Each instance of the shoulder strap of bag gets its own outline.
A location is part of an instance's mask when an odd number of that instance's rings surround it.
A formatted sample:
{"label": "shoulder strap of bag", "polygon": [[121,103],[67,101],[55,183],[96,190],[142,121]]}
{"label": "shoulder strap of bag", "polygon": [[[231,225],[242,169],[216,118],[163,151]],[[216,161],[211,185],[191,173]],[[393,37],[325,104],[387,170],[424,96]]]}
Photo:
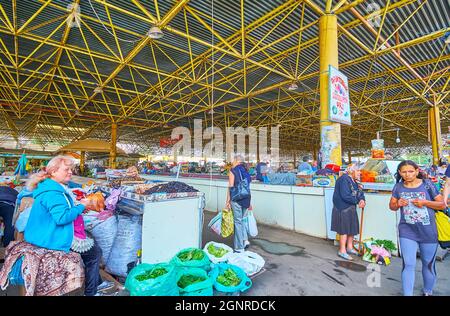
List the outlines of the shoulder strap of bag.
{"label": "shoulder strap of bag", "polygon": [[[435,185],[431,183],[430,180],[426,179],[423,179],[423,182],[425,187],[427,191],[431,198],[433,196],[432,187],[431,189],[430,185]],[[447,208],[443,210],[438,210],[432,209],[437,212],[441,212],[448,216],[450,216],[449,212],[449,208]]]}

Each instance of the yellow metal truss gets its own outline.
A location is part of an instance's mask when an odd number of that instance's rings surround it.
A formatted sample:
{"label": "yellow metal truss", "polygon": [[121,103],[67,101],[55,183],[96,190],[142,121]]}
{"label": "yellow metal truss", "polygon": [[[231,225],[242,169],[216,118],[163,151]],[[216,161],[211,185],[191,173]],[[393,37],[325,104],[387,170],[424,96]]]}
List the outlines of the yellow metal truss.
{"label": "yellow metal truss", "polygon": [[[339,68],[349,76],[352,108],[354,112],[352,127],[343,127],[342,132],[344,150],[355,146],[366,147],[382,124],[390,124],[402,129],[402,145],[428,142],[427,110],[432,106],[440,108],[443,130],[448,126],[450,95],[450,54],[442,39],[450,30],[448,26],[439,29],[427,28],[430,32],[412,38],[404,36],[406,29],[424,17],[435,18],[426,15],[425,6],[438,7],[438,0],[419,1],[415,0],[388,1],[379,11],[366,14],[364,1],[330,0],[289,0],[278,6],[263,4],[257,12],[252,7],[255,1],[235,0],[226,5],[240,12],[231,19],[224,15],[223,2],[215,1],[216,10],[212,11],[211,2],[180,0],[171,2],[134,0],[125,5],[123,1],[105,0],[75,1],[67,8],[58,1],[39,0],[30,5],[26,0],[10,0],[0,2],[0,115],[6,123],[0,132],[3,136],[38,138],[40,142],[67,141],[93,136],[109,139],[110,125],[117,124],[119,141],[146,144],[157,141],[158,137],[170,135],[171,128],[178,126],[192,126],[194,119],[203,119],[205,125],[262,127],[281,125],[281,147],[287,150],[304,149],[319,141],[318,52],[318,18],[325,14],[337,14],[341,62]],[[165,34],[162,39],[152,39],[141,29],[157,25]],[[386,23],[400,14],[404,17],[392,32]],[[378,17],[382,23],[377,30],[369,22]],[[299,91],[288,91],[287,86],[295,82],[299,87]],[[101,20],[90,9],[90,4],[102,13]],[[80,27],[75,27],[70,23],[75,16],[80,20]],[[417,51],[426,52],[426,56],[417,56]],[[429,49],[432,45],[440,47],[437,51]],[[50,126],[63,126],[58,131]]]}

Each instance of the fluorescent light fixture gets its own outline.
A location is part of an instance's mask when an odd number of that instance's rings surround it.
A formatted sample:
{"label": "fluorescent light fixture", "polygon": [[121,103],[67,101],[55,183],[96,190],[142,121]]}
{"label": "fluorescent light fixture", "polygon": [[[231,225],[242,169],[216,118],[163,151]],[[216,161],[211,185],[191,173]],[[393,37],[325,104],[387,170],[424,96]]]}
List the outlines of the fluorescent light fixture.
{"label": "fluorescent light fixture", "polygon": [[400,143],[400,141],[401,141],[399,137],[396,138],[396,143]]}
{"label": "fluorescent light fixture", "polygon": [[148,34],[148,36],[152,39],[158,39],[162,38],[164,34],[158,26],[152,26],[149,31]]}
{"label": "fluorescent light fixture", "polygon": [[293,84],[292,82],[288,88],[288,90],[293,91],[297,89],[298,89],[298,85],[294,82]]}

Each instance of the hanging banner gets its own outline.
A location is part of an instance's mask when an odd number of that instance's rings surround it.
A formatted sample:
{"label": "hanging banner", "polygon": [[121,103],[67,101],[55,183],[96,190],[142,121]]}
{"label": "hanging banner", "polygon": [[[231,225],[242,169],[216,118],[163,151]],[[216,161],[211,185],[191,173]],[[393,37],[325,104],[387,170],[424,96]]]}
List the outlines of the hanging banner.
{"label": "hanging banner", "polygon": [[342,164],[341,157],[342,151],[340,134],[341,136],[341,126],[338,124],[332,124],[327,126],[323,126],[321,129],[321,144],[320,155],[321,167],[324,168],[328,164],[335,164],[341,166]]}
{"label": "hanging banner", "polygon": [[329,90],[329,120],[334,122],[343,123],[341,124],[351,125],[350,107],[349,90],[347,77],[341,72],[335,68],[330,65],[329,68],[329,80],[328,84]]}

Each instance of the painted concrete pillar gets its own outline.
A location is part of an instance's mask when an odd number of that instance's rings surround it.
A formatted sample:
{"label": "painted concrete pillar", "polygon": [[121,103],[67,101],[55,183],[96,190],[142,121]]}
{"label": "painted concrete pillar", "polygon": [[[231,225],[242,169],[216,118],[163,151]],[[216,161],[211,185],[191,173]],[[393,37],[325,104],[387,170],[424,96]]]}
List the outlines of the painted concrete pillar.
{"label": "painted concrete pillar", "polygon": [[84,170],[85,158],[85,151],[81,151],[80,156],[80,168],[81,174],[84,174]]}
{"label": "painted concrete pillar", "polygon": [[321,151],[322,167],[329,163],[340,165],[342,164],[341,131],[341,127],[339,123],[334,123],[329,120],[329,91],[328,82],[330,65],[338,69],[338,48],[337,25],[337,16],[332,14],[327,14],[320,17],[319,22],[319,47],[320,69],[320,119],[321,141]]}
{"label": "painted concrete pillar", "polygon": [[430,127],[431,139],[433,159],[433,164],[438,165],[440,156],[441,156],[441,135],[440,116],[440,112],[438,107],[433,106],[429,110],[429,117]]}
{"label": "painted concrete pillar", "polygon": [[117,149],[116,145],[117,139],[117,125],[116,123],[112,123],[111,128],[111,139],[110,158],[110,162],[109,164],[110,168],[115,169],[116,167],[116,161]]}

